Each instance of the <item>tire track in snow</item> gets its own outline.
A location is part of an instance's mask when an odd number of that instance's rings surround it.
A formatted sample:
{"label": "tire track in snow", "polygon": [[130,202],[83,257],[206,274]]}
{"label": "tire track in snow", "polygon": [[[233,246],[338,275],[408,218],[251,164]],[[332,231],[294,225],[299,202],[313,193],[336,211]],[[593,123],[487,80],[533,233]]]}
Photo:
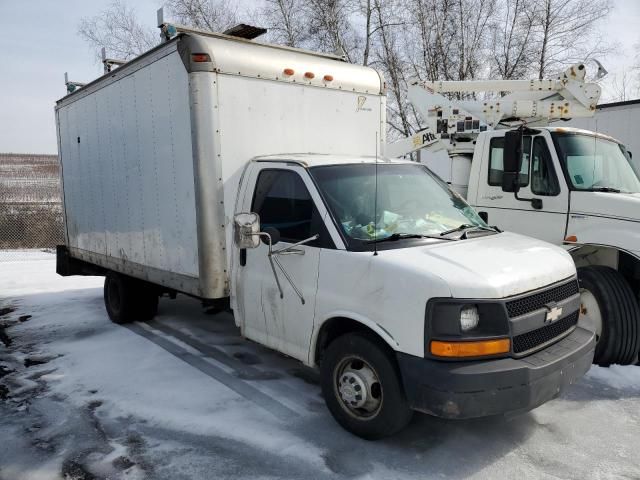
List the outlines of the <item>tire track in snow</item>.
{"label": "tire track in snow", "polygon": [[313,396],[303,393],[304,389],[296,388],[288,383],[293,376],[306,383],[310,380],[304,379],[302,375],[294,375],[290,373],[286,375],[259,367],[248,365],[222,349],[199,340],[189,333],[178,330],[158,320],[154,320],[144,323],[167,336],[178,340],[193,349],[221,364],[223,368],[228,369],[233,376],[249,382],[255,382],[253,386],[267,395],[272,397],[289,408],[297,412],[301,417],[309,414],[309,408],[303,401],[301,404],[301,397],[309,404],[317,399],[317,394]]}
{"label": "tire track in snow", "polygon": [[147,339],[178,358],[226,386],[238,394],[266,410],[280,420],[287,421],[300,415],[275,399],[206,360],[200,356],[190,352],[164,337],[159,335],[137,323],[122,325],[133,332]]}

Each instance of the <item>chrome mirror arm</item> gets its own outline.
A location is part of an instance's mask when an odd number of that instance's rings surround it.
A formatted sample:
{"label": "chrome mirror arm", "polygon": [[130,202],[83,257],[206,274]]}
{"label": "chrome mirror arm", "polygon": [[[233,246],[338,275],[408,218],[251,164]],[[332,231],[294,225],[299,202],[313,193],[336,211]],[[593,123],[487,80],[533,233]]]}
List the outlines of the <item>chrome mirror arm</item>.
{"label": "chrome mirror arm", "polygon": [[[277,257],[278,256],[269,256],[270,260],[273,259],[280,269],[287,280],[290,284],[293,289],[300,299],[303,305],[305,304],[305,300],[302,294],[295,285],[290,277],[284,268],[279,261]],[[282,299],[282,295],[281,293],[281,297]]]}
{"label": "chrome mirror arm", "polygon": [[304,250],[299,250],[294,248],[303,245],[316,240],[319,238],[319,234],[312,235],[313,236],[278,250],[273,251],[272,253],[277,255],[278,254],[304,254]]}
{"label": "chrome mirror arm", "polygon": [[304,254],[304,250],[296,250],[295,247],[303,245],[319,238],[319,234],[317,234],[294,244],[275,251],[273,249],[271,236],[265,232],[258,232],[250,235],[253,235],[263,237],[267,239],[269,248],[268,257],[273,274],[280,294],[280,298],[283,299],[283,292],[275,266],[276,264],[304,305],[305,304],[305,300],[302,294],[296,286],[291,278],[277,258],[277,255],[298,254]]}

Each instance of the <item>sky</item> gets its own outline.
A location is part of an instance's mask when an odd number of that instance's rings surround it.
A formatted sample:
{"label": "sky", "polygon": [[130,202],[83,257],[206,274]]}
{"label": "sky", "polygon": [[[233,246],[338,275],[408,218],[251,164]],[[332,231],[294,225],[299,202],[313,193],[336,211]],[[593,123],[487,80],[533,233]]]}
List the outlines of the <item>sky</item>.
{"label": "sky", "polygon": [[[102,74],[102,66],[95,58],[94,53],[76,32],[81,18],[96,15],[109,4],[111,0],[0,0],[0,86],[0,103],[2,110],[0,117],[0,152],[27,153],[57,153],[54,112],[55,101],[65,95],[64,73],[68,71],[70,80],[81,82],[91,81]],[[614,9],[608,18],[603,21],[600,27],[604,38],[616,44],[615,53],[600,59],[611,75],[603,84],[603,101],[615,97],[615,90],[612,86],[615,77],[619,78],[632,60],[634,55],[633,45],[640,42],[640,32],[637,27],[640,21],[640,0],[614,0]],[[152,26],[155,22],[156,11],[163,0],[128,0],[128,4],[134,6],[141,21],[148,21]],[[245,4],[256,0],[240,0]]]}

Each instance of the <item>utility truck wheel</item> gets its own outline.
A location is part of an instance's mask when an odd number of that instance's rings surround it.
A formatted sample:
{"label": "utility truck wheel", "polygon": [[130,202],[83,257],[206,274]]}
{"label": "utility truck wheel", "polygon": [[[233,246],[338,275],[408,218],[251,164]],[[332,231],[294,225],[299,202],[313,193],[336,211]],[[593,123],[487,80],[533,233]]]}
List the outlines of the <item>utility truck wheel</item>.
{"label": "utility truck wheel", "polygon": [[150,320],[157,314],[158,300],[158,296],[153,286],[144,282],[114,272],[110,272],[105,276],[104,291],[104,300],[106,309],[110,319],[115,323],[122,324],[137,320]]}
{"label": "utility truck wheel", "polygon": [[335,419],[343,428],[364,439],[373,440],[394,434],[406,426],[410,420],[413,413],[408,404],[394,359],[372,336],[360,333],[350,333],[337,338],[327,347],[321,367],[321,385],[326,404]]}
{"label": "utility truck wheel", "polygon": [[594,363],[603,366],[614,364],[628,365],[632,363],[637,359],[640,348],[640,308],[637,300],[630,286],[623,276],[613,268],[602,266],[590,266],[578,268],[581,297],[580,324],[596,333],[597,341]]}

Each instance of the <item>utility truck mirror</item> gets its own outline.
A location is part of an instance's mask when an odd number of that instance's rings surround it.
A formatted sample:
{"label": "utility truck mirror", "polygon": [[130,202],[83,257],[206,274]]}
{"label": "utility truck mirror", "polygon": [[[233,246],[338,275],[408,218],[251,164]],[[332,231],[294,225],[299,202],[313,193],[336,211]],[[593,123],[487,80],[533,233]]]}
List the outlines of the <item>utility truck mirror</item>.
{"label": "utility truck mirror", "polygon": [[505,192],[517,193],[520,189],[519,180],[519,173],[515,172],[509,172],[505,171],[503,175],[502,182],[502,190]]}
{"label": "utility truck mirror", "polygon": [[259,234],[260,230],[260,220],[258,214],[254,213],[239,213],[234,216],[234,243],[240,248],[248,248],[252,249],[258,247],[260,243],[260,238]]}
{"label": "utility truck mirror", "polygon": [[[273,227],[266,227],[263,233],[268,234],[271,240],[271,245],[273,246],[280,242],[280,234],[279,230]],[[269,244],[269,240],[266,235],[260,237],[262,237],[262,242],[266,244],[267,245]]]}
{"label": "utility truck mirror", "polygon": [[513,130],[505,133],[504,139],[503,160],[503,171],[502,190],[506,192],[512,192],[517,193],[519,190],[519,174],[522,162],[522,138],[520,130]]}

